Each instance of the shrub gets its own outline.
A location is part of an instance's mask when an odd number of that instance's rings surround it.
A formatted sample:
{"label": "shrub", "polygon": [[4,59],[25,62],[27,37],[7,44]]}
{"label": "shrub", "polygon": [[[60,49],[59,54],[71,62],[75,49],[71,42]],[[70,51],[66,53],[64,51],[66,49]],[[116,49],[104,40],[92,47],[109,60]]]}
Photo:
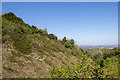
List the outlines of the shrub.
{"label": "shrub", "polygon": [[74,44],[74,39],[70,39],[69,41],[73,46]]}
{"label": "shrub", "polygon": [[28,39],[26,35],[15,35],[13,36],[14,46],[16,49],[24,54],[28,54],[31,53],[31,45],[32,47],[31,43],[32,45],[31,40]]}
{"label": "shrub", "polygon": [[47,36],[48,34],[47,30],[45,29],[46,30],[38,29],[37,33],[41,34],[42,35]]}
{"label": "shrub", "polygon": [[48,34],[48,38],[57,40],[57,36],[56,36],[53,34]]}
{"label": "shrub", "polygon": [[36,26],[32,25],[31,30],[32,28],[32,34],[35,33],[39,32],[38,31],[38,28]]}
{"label": "shrub", "polygon": [[66,41],[67,43],[67,41],[66,37],[64,37],[61,42],[63,45]]}
{"label": "shrub", "polygon": [[5,35],[4,37],[3,35],[2,42],[4,43],[10,39],[10,36],[9,35]]}
{"label": "shrub", "polygon": [[71,46],[72,46],[70,42],[67,41],[65,44],[66,49],[67,48],[71,48]]}
{"label": "shrub", "polygon": [[[70,66],[64,67],[56,67],[51,70],[50,71],[52,79],[53,78],[57,77],[62,78],[100,78],[98,77],[102,75],[98,74],[99,73],[101,72],[98,66],[96,68],[94,62],[90,62],[92,61],[89,59],[86,58],[88,57],[83,57],[81,61],[80,62],[79,60],[77,65],[73,65],[73,67],[68,67]],[[91,64],[93,65],[86,64],[89,62]]]}
{"label": "shrub", "polygon": [[16,16],[11,12],[5,14],[3,14],[2,17],[10,21],[17,23],[24,24],[23,20],[20,18]]}
{"label": "shrub", "polygon": [[39,28],[38,33],[43,34],[44,31],[41,29],[40,30]]}

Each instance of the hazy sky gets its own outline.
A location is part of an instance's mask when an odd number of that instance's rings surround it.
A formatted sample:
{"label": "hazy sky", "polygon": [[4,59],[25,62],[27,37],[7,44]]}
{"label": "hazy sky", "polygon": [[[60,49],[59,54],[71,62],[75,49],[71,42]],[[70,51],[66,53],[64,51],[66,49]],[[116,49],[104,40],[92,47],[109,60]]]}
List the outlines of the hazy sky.
{"label": "hazy sky", "polygon": [[39,29],[43,29],[46,27],[49,33],[54,33],[60,39],[62,39],[65,35],[68,39],[72,38],[75,40],[76,44],[81,45],[113,45],[118,43],[118,3],[116,2],[75,2],[64,2],[66,3],[58,2],[59,3],[53,2],[20,2],[5,2],[3,3],[2,4],[2,11],[3,13],[12,12],[19,17],[20,17],[28,24],[37,26]]}

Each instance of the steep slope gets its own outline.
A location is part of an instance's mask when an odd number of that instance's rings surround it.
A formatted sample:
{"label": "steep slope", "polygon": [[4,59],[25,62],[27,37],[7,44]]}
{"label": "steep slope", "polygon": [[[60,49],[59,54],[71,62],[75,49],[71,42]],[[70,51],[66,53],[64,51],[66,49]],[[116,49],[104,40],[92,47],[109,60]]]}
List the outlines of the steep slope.
{"label": "steep slope", "polygon": [[[77,63],[78,60],[80,60],[80,56],[77,56],[77,57],[71,54],[73,51],[70,49],[65,48],[65,46],[61,44],[61,42],[55,38],[49,38],[48,34],[46,30],[37,29],[37,27],[33,26],[29,26],[28,24],[24,23],[22,19],[18,17],[17,17],[11,12],[3,15],[2,16],[2,29],[3,35],[2,33],[3,39],[3,46],[2,44],[3,50],[2,49],[3,59],[3,63],[2,61],[3,68],[2,73],[3,71],[3,78],[11,78],[20,77],[18,78],[39,77],[43,78],[46,77],[50,77],[49,72],[49,68],[51,68],[51,69],[55,66],[66,66],[70,65],[71,66]],[[55,35],[54,37],[56,37]]]}
{"label": "steep slope", "polygon": [[58,40],[57,38],[58,37],[53,34],[48,34],[46,27],[44,30],[40,29],[39,29],[35,26],[31,26],[27,24],[20,18],[16,16],[11,12],[2,15],[2,77],[5,78],[115,78],[117,79],[120,74],[119,71],[120,59],[118,59],[120,55],[120,50],[119,48],[109,49],[97,49],[87,50],[79,48],[77,45],[74,45],[74,41],[73,39],[67,40],[65,36],[62,40]]}

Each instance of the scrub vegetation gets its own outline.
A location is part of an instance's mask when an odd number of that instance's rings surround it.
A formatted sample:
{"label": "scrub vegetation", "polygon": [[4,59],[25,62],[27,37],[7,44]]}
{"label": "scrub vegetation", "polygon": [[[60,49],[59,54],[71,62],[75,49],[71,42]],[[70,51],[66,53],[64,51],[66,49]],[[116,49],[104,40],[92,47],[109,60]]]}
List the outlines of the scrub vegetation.
{"label": "scrub vegetation", "polygon": [[79,48],[78,46],[74,44],[74,39],[67,39],[65,36],[62,40],[58,40],[57,36],[54,34],[48,34],[46,27],[44,30],[40,29],[33,25],[31,27],[30,25],[25,23],[21,18],[17,17],[14,13],[10,12],[9,13],[3,14],[2,17],[2,48],[3,46],[2,54],[3,58],[2,63],[3,68],[2,69],[2,73],[3,78],[118,78],[120,74],[119,71],[120,62],[119,58],[120,54],[120,50],[119,48],[109,49],[103,48],[105,49],[95,49],[87,50]]}

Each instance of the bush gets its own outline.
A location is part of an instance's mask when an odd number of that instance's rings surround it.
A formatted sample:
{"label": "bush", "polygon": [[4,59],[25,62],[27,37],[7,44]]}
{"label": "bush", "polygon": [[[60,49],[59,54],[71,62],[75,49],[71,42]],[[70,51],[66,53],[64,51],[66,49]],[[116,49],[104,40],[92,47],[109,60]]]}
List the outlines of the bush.
{"label": "bush", "polygon": [[73,51],[72,53],[71,51],[72,55],[77,56],[78,55],[77,51]]}
{"label": "bush", "polygon": [[38,32],[38,28],[36,26],[32,25],[31,30],[32,28],[32,33],[37,33]]}
{"label": "bush", "polygon": [[71,43],[67,41],[65,44],[66,49],[67,48],[71,48],[72,47]]}
{"label": "bush", "polygon": [[80,62],[79,60],[77,65],[73,65],[73,67],[68,67],[70,66],[64,67],[56,67],[51,70],[50,71],[52,79],[53,78],[57,77],[58,78],[100,78],[101,76],[101,74],[99,74],[103,71],[101,71],[99,66],[95,66],[95,64],[96,63],[92,62],[92,60],[84,56]]}
{"label": "bush", "polygon": [[4,43],[9,40],[10,40],[10,36],[9,35],[5,35],[4,37],[3,35],[2,42]]}
{"label": "bush", "polygon": [[47,36],[48,34],[47,30],[46,29],[44,30],[40,29],[36,32],[42,35]]}
{"label": "bush", "polygon": [[6,19],[15,23],[17,23],[24,24],[23,20],[20,18],[16,16],[11,12],[4,14],[1,16]]}
{"label": "bush", "polygon": [[75,40],[71,39],[68,41],[73,45],[74,45],[74,41]]}
{"label": "bush", "polygon": [[48,34],[48,38],[57,40],[57,36],[56,36],[53,34]]}
{"label": "bush", "polygon": [[64,37],[61,42],[63,45],[66,41],[67,43],[67,41],[66,37]]}
{"label": "bush", "polygon": [[43,34],[44,31],[41,29],[40,30],[39,28],[38,33]]}
{"label": "bush", "polygon": [[16,49],[24,54],[28,54],[31,53],[31,48],[32,44],[31,46],[31,40],[28,39],[26,35],[13,35],[15,36],[11,36],[13,37],[14,45],[14,46]]}

